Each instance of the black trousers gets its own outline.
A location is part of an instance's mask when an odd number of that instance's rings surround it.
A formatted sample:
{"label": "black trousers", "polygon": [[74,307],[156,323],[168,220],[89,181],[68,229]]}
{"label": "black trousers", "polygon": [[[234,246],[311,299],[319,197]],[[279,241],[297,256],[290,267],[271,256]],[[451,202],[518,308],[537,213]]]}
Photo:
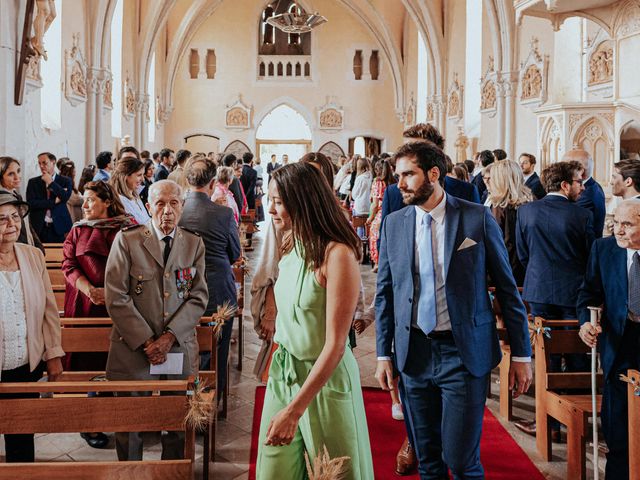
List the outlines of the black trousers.
{"label": "black trousers", "polygon": [[608,480],[629,480],[628,431],[628,409],[627,384],[618,379],[620,374],[627,374],[627,369],[640,369],[640,324],[628,321],[611,371],[605,381],[601,411],[602,430],[608,449],[605,477]]}
{"label": "black trousers", "polygon": [[[30,463],[35,461],[34,434],[5,434],[5,443],[6,463],[28,462]],[[34,382],[41,379],[45,364],[41,363],[32,373],[28,364],[11,370],[3,370],[1,374],[0,383],[27,382]],[[0,394],[0,410],[1,408],[1,399],[35,398],[39,398],[39,393],[29,394],[25,393],[20,395],[12,394]]]}

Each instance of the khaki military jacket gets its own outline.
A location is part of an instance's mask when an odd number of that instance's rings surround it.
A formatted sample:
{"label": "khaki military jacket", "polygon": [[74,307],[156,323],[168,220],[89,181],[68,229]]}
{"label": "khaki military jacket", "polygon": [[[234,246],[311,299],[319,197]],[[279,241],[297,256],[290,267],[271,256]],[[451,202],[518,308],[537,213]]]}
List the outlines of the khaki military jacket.
{"label": "khaki military jacket", "polygon": [[130,227],[118,233],[115,239],[107,261],[105,281],[105,303],[114,325],[107,364],[107,378],[115,380],[144,379],[159,378],[149,374],[150,364],[143,350],[143,343],[150,338],[159,336],[168,328],[177,336],[171,351],[184,353],[183,375],[165,377],[176,379],[198,374],[198,349],[196,329],[207,304],[208,294],[205,276],[205,248],[202,240],[198,235],[178,227],[173,240],[171,251],[165,267],[163,260],[163,246],[155,233],[151,221],[147,225]]}

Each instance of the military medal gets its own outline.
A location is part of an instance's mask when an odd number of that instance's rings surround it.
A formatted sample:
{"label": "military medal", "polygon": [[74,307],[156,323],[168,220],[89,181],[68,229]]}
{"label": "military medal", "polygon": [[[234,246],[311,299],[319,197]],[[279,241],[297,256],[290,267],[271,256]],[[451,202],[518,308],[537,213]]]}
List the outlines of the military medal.
{"label": "military medal", "polygon": [[143,287],[142,276],[138,276],[138,281],[134,290],[134,292],[138,295],[140,295],[143,291]]}
{"label": "military medal", "polygon": [[184,269],[179,269],[175,271],[176,279],[176,284],[178,292],[178,297],[182,299],[188,297],[193,284],[193,278],[196,271],[195,267],[189,267]]}

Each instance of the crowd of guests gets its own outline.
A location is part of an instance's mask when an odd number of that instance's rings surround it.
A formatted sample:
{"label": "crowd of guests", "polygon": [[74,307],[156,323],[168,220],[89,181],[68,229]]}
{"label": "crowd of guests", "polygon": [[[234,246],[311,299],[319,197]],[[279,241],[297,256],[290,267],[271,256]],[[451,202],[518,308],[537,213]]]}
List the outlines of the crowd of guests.
{"label": "crowd of guests", "polygon": [[[537,174],[535,156],[526,152],[513,162],[502,149],[479,151],[472,160],[454,164],[444,152],[445,140],[434,126],[420,123],[404,132],[405,144],[394,154],[342,156],[334,161],[315,151],[290,164],[273,156],[264,170],[250,152],[238,157],[165,149],[153,154],[130,147],[98,154],[94,164],[83,167],[77,187],[75,164],[46,152],[37,156],[40,175],[29,180],[24,201],[21,196],[21,165],[16,159],[0,156],[0,283],[12,296],[0,299],[2,330],[0,381],[34,381],[45,369],[52,381],[65,369],[106,370],[109,380],[153,379],[149,366],[165,364],[168,354],[182,355],[182,366],[160,378],[186,378],[208,362],[198,354],[195,328],[202,315],[212,315],[222,304],[236,305],[236,287],[231,268],[242,254],[238,229],[242,216],[255,209],[263,192],[262,175],[268,174],[269,221],[265,229],[262,256],[253,280],[251,309],[258,334],[265,341],[255,370],[267,383],[258,450],[258,478],[303,478],[307,445],[326,445],[333,456],[350,456],[346,479],[374,478],[357,363],[352,353],[353,338],[375,320],[378,356],[376,378],[392,396],[392,417],[406,422],[407,436],[398,453],[396,471],[402,475],[417,469],[422,477],[446,474],[447,469],[460,478],[483,476],[478,450],[488,375],[500,360],[495,325],[487,290],[494,286],[504,314],[512,351],[511,387],[518,396],[532,383],[526,304],[532,314],[551,319],[580,319],[580,337],[589,345],[599,344],[606,376],[601,420],[608,447],[607,477],[626,478],[626,399],[617,374],[639,366],[640,316],[640,263],[640,160],[623,159],[613,166],[612,193],[625,200],[615,212],[611,238],[605,230],[605,199],[602,187],[593,179],[594,160],[586,151],[575,149]],[[111,317],[114,325],[109,355],[65,355],[61,348],[59,318],[42,253],[42,244],[64,242],[65,317]],[[358,267],[366,251],[378,276],[375,303],[366,308]],[[32,434],[6,437],[7,461],[34,461]],[[119,460],[141,460],[143,442],[139,433],[116,434],[116,447]],[[225,389],[232,319],[223,326],[218,353],[218,393]],[[163,435],[163,458],[180,458],[185,437],[178,431]],[[552,369],[584,370],[584,357],[552,357]],[[609,304],[600,327],[591,327],[584,314],[588,306]],[[620,257],[621,276],[628,272],[627,289],[613,288],[610,259]],[[99,431],[81,434],[92,447],[104,448],[109,438]],[[554,439],[559,440],[559,425],[552,425]]]}

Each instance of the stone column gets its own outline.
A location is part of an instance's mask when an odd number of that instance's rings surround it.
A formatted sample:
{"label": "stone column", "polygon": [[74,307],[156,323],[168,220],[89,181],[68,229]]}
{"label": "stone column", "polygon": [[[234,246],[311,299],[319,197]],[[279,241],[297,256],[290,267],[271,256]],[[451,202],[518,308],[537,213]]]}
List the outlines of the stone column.
{"label": "stone column", "polygon": [[515,151],[516,125],[516,101],[519,78],[519,72],[500,72],[498,76],[497,86],[498,94],[498,113],[499,117],[498,134],[498,144],[507,152],[508,158],[515,159],[516,152]]}

